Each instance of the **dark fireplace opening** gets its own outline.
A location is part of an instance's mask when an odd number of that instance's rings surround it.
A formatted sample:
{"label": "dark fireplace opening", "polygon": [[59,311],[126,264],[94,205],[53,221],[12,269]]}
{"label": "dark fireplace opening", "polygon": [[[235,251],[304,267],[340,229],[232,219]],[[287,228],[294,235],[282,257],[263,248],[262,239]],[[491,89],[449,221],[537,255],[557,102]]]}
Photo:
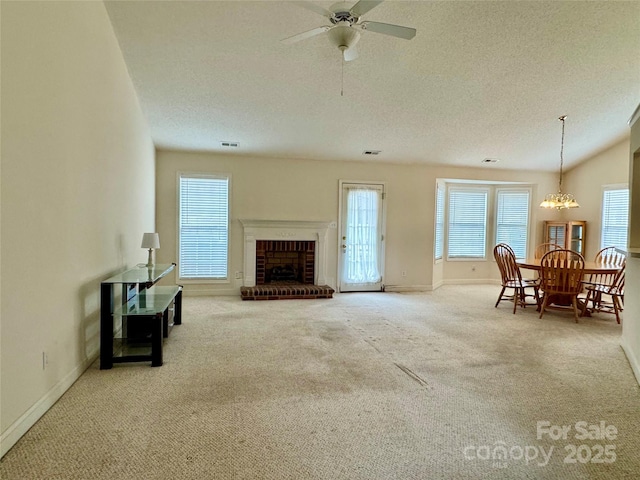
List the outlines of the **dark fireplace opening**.
{"label": "dark fireplace opening", "polygon": [[259,240],[256,243],[256,285],[277,284],[314,284],[315,241],[283,241],[277,240],[273,241]]}
{"label": "dark fireplace opening", "polygon": [[270,269],[270,276],[268,271],[266,276],[269,277],[271,282],[284,281],[294,281],[299,282],[298,269],[291,264],[282,265],[277,265]]}

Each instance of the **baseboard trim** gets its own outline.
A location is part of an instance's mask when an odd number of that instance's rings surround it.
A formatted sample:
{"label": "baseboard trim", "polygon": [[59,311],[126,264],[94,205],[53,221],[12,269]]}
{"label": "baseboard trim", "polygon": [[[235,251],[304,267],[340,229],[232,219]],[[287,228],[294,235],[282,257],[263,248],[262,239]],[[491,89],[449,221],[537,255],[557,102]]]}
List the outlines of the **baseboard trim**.
{"label": "baseboard trim", "polygon": [[[392,293],[413,292],[424,292],[433,291],[444,285],[483,285],[490,284],[501,285],[500,280],[492,279],[451,279],[449,280],[442,280],[432,285],[384,285],[384,291]],[[240,291],[239,287],[235,288],[231,287],[230,288],[218,289],[209,288],[205,289],[191,289],[187,287],[183,291],[183,297],[208,296],[240,296]],[[336,289],[336,294],[340,293]]]}
{"label": "baseboard trim", "polygon": [[637,358],[634,354],[633,350],[629,347],[624,338],[622,338],[620,344],[628,360],[632,370],[639,385],[640,385],[640,363]]}
{"label": "baseboard trim", "polygon": [[229,288],[227,289],[183,289],[183,297],[211,296],[236,296],[240,297],[240,288]]}
{"label": "baseboard trim", "polygon": [[97,353],[91,358],[89,358],[75,368],[55,385],[29,409],[0,435],[0,459],[4,456],[34,424],[44,415],[98,357]]}
{"label": "baseboard trim", "polygon": [[385,285],[383,291],[393,293],[414,292],[421,292],[432,291],[433,287],[430,285]]}
{"label": "baseboard trim", "polygon": [[478,285],[483,284],[481,285],[493,284],[500,285],[502,281],[494,279],[449,279],[442,282],[445,285]]}

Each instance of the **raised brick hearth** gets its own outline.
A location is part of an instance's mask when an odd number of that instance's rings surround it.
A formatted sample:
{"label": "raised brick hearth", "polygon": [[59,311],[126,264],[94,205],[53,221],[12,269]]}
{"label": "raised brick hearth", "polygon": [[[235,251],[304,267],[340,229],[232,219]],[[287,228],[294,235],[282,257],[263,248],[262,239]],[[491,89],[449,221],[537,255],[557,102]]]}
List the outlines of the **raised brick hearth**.
{"label": "raised brick hearth", "polygon": [[241,296],[242,300],[273,300],[296,299],[318,299],[331,298],[335,290],[328,286],[296,284],[284,285],[270,284],[272,285],[260,285],[252,287],[241,287]]}

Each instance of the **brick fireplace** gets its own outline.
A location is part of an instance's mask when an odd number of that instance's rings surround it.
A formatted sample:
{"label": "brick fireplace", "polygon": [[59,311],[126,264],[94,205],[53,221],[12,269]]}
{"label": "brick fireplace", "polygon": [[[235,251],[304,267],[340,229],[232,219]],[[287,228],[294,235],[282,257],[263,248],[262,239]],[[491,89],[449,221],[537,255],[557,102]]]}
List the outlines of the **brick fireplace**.
{"label": "brick fireplace", "polygon": [[241,220],[244,230],[244,265],[242,295],[243,300],[281,299],[288,298],[331,298],[334,290],[325,284],[326,254],[326,239],[329,222],[295,221]]}
{"label": "brick fireplace", "polygon": [[275,283],[288,283],[313,284],[315,271],[314,267],[315,261],[315,241],[268,240],[256,240],[256,285],[261,285]]}

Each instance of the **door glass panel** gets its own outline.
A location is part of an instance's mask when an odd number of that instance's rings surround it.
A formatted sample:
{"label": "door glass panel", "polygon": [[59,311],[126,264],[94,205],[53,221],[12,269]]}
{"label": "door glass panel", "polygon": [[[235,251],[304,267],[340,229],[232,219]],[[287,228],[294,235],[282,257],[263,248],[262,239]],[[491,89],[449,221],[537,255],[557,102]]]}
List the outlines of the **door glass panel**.
{"label": "door glass panel", "polygon": [[340,291],[376,291],[382,288],[382,267],[381,263],[383,246],[382,223],[382,199],[383,185],[343,184],[342,197],[343,209],[342,213],[341,264]]}

